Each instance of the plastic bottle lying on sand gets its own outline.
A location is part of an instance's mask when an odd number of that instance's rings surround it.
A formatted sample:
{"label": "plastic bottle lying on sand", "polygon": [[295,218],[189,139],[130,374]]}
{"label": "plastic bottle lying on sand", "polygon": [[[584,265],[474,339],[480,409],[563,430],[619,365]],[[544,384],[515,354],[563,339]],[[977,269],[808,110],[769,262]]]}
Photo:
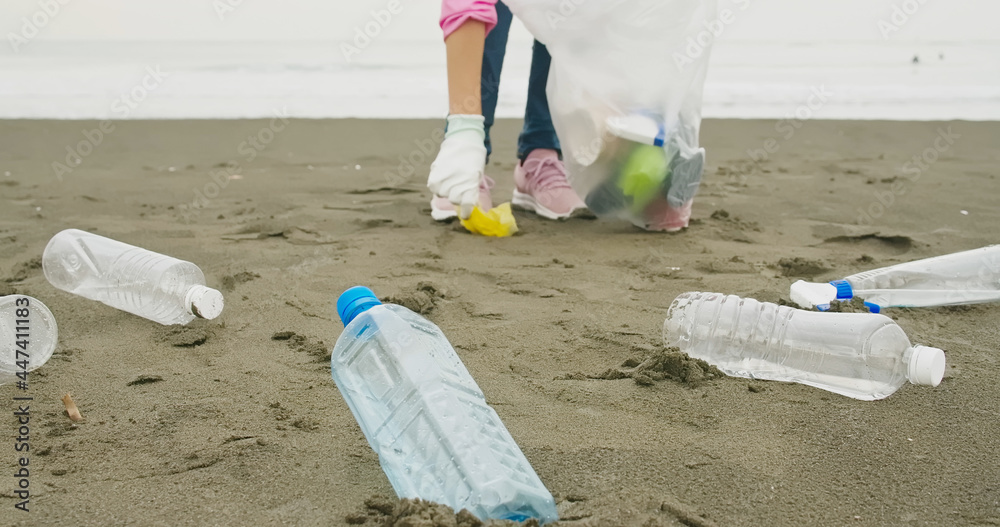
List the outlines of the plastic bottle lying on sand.
{"label": "plastic bottle lying on sand", "polygon": [[194,264],[84,231],[69,229],[59,233],[50,240],[43,254],[43,271],[49,282],[56,288],[94,300],[165,325],[185,324],[197,318],[213,319],[221,313],[224,303],[220,292],[205,286],[205,279],[201,270]]}
{"label": "plastic bottle lying on sand", "polygon": [[833,300],[848,300],[854,297],[862,298],[875,313],[879,307],[923,307],[970,304],[1000,301],[1000,244],[982,248],[914,261],[859,273],[827,283],[795,282],[791,287],[791,299],[802,307],[827,310]]}
{"label": "plastic bottle lying on sand", "polygon": [[337,301],[338,314],[346,326],[331,354],[332,375],[399,498],[419,498],[445,504],[458,511],[465,508],[481,520],[506,519],[519,521],[534,517],[543,523],[558,520],[554,501],[499,418],[439,328],[405,307],[381,303],[368,288],[358,286],[345,291]]}
{"label": "plastic bottle lying on sand", "polygon": [[692,292],[679,295],[671,305],[663,329],[664,340],[692,357],[705,360],[730,376],[802,383],[860,400],[876,400],[888,397],[908,381],[915,384],[937,386],[942,379],[945,367],[945,355],[941,349],[911,344],[902,329],[891,319],[883,315],[868,313],[825,313],[803,310],[715,293]]}
{"label": "plastic bottle lying on sand", "polygon": [[52,355],[58,339],[57,325],[54,316],[44,304],[36,299],[25,295],[0,296],[0,385],[19,381],[28,381],[26,373],[38,368],[47,362]]}

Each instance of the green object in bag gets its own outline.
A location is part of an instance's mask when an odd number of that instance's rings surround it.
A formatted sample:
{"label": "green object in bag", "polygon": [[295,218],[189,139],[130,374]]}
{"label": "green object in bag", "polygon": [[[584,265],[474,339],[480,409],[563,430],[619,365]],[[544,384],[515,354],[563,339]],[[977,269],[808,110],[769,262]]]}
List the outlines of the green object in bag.
{"label": "green object in bag", "polygon": [[663,148],[650,145],[637,145],[629,155],[622,167],[618,180],[618,185],[625,196],[631,198],[630,208],[638,214],[654,199],[661,194],[660,190],[668,176],[669,167]]}

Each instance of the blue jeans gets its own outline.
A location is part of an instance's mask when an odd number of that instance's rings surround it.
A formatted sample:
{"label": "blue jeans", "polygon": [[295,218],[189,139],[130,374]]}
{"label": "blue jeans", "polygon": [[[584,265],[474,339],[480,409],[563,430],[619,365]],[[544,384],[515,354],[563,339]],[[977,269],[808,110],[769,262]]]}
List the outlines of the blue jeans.
{"label": "blue jeans", "polygon": [[[546,87],[551,58],[545,46],[536,40],[533,45],[533,51],[523,128],[518,140],[518,158],[523,160],[534,150],[539,148],[552,149],[561,152],[560,144],[551,119],[546,93]],[[499,81],[513,15],[506,5],[498,1],[496,5],[498,22],[486,38],[482,67],[481,86],[481,102],[485,123],[487,160],[492,151],[490,130],[494,122],[494,117],[497,104]]]}

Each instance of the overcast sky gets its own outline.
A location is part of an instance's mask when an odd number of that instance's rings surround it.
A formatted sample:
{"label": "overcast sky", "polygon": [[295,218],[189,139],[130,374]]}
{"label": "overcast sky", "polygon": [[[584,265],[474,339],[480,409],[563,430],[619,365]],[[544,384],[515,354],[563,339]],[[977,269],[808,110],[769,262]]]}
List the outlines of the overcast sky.
{"label": "overcast sky", "polygon": [[[371,11],[385,9],[389,0],[57,0],[66,4],[38,33],[38,40],[344,40],[352,37],[356,29],[372,19]],[[987,0],[738,0],[746,8],[722,38],[787,41],[838,40],[881,40],[878,20],[889,20],[894,4],[901,7],[907,3],[919,7],[892,37],[895,41],[974,40],[1000,41],[1000,2]],[[398,0],[403,10],[388,23],[381,38],[407,40],[440,38],[437,20],[440,3],[434,0]],[[40,10],[39,1],[58,2],[54,0],[1,0],[0,5],[0,31],[5,35],[22,32],[22,17],[30,17]],[[720,0],[720,6],[731,5],[732,0]],[[520,32],[513,38],[528,38],[526,33]]]}

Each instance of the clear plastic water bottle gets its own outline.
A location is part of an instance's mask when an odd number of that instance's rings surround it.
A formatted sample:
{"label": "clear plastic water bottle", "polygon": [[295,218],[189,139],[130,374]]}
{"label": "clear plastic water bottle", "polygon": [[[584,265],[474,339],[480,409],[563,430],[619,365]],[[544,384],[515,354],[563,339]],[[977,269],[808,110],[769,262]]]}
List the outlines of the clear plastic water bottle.
{"label": "clear plastic water bottle", "polygon": [[891,319],[883,315],[868,313],[826,313],[802,310],[715,293],[692,292],[679,295],[670,307],[663,331],[665,344],[675,346],[692,357],[705,360],[727,374],[740,377],[802,383],[860,400],[877,400],[889,396],[906,383],[938,386],[945,371],[945,355],[941,349],[911,344],[902,329]]}
{"label": "clear plastic water bottle", "polygon": [[370,289],[358,286],[346,290],[337,301],[338,314],[346,327],[332,351],[331,368],[334,379],[399,498],[419,498],[445,504],[458,511],[465,508],[481,520],[506,519],[519,521],[534,517],[543,523],[558,520],[554,501],[495,412],[486,402],[483,394],[440,329],[431,322],[402,306],[381,303]]}
{"label": "clear plastic water bottle", "polygon": [[205,286],[205,278],[201,270],[194,264],[77,229],[68,229],[57,234],[50,240],[43,253],[43,271],[49,282],[57,288],[166,325],[187,323],[197,318],[214,319],[222,312],[224,301],[220,292]]}
{"label": "clear plastic water bottle", "polygon": [[10,295],[0,297],[0,385],[12,383],[18,381],[28,382],[26,373],[38,368],[47,362],[52,355],[58,340],[58,333],[56,321],[50,310],[41,302],[34,298],[23,295]]}
{"label": "clear plastic water bottle", "polygon": [[1000,301],[1000,244],[977,249],[909,262],[859,273],[827,283],[814,283],[799,281],[791,285],[791,299],[802,307],[826,310],[833,300],[848,300],[854,297],[862,298],[876,313],[879,307],[923,307],[983,303]]}

